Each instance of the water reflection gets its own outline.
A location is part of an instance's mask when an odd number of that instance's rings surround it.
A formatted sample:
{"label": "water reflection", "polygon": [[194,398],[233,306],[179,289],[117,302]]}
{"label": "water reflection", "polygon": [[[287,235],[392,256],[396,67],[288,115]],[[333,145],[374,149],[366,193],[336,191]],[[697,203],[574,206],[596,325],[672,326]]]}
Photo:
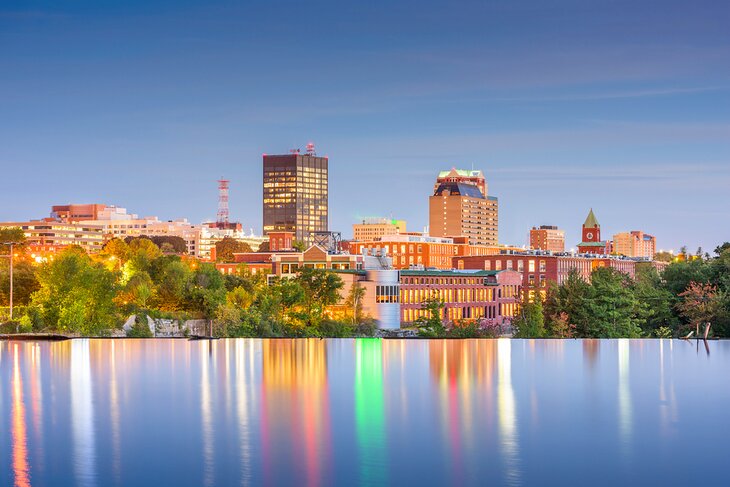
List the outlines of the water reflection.
{"label": "water reflection", "polygon": [[27,432],[25,414],[25,405],[23,397],[23,385],[18,352],[19,345],[16,342],[13,346],[12,400],[12,462],[15,485],[21,487],[31,486],[28,459]]}
{"label": "water reflection", "polygon": [[211,403],[211,382],[210,371],[211,363],[215,364],[214,351],[212,340],[206,342],[202,342],[199,348],[200,359],[201,377],[200,388],[201,392],[200,399],[201,421],[202,430],[203,474],[204,485],[209,486],[214,485],[214,462],[213,423]]}
{"label": "water reflection", "polygon": [[475,425],[482,421],[493,423],[495,419],[493,395],[494,375],[496,368],[496,340],[430,340],[429,345],[429,368],[432,379],[438,388],[440,423],[445,441],[442,446],[444,457],[449,459],[450,471],[449,480],[455,483],[461,483],[475,474],[475,467],[478,463],[479,452],[477,446],[479,438]]}
{"label": "water reflection", "polygon": [[[267,340],[262,343],[262,401],[261,428],[263,461],[267,467],[264,472],[266,483],[277,483],[279,475],[274,465],[279,459],[276,450],[291,448],[291,457],[304,460],[303,484],[311,486],[322,485],[331,458],[330,419],[326,343],[317,339],[301,340]],[[274,443],[284,435],[290,440],[284,444]],[[302,468],[297,465],[293,468]]]}
{"label": "water reflection", "polygon": [[237,391],[237,412],[241,473],[241,485],[250,485],[252,478],[252,429],[251,422],[256,412],[250,405],[254,392],[253,388],[254,378],[253,372],[254,364],[253,341],[236,340],[235,345],[235,374],[236,382],[233,386],[233,390]]}
{"label": "water reflection", "polygon": [[58,344],[0,342],[0,485],[295,485],[543,485],[546,474],[559,475],[562,485],[582,485],[588,477],[592,485],[655,485],[724,485],[723,457],[730,445],[726,405],[730,403],[726,372],[730,367],[730,342],[709,342],[712,354],[697,353],[694,345],[670,340],[544,341],[504,340],[357,340],[242,340],[195,342],[180,340],[75,340]]}
{"label": "water reflection", "polygon": [[519,448],[517,432],[516,404],[514,391],[512,386],[511,373],[512,361],[511,356],[512,340],[506,339],[497,339],[498,355],[498,381],[497,388],[499,420],[500,448],[505,466],[505,482],[509,485],[521,485],[519,454]]}
{"label": "water reflection", "polygon": [[383,388],[382,339],[357,339],[355,343],[356,358],[355,369],[355,410],[357,438],[359,457],[360,485],[383,485],[387,480],[386,474],[387,464]]}
{"label": "water reflection", "polygon": [[109,362],[109,373],[110,377],[109,386],[109,398],[112,453],[112,470],[116,485],[121,483],[121,450],[120,425],[119,398],[117,381],[116,358],[116,342],[112,341],[110,345]]}
{"label": "water reflection", "polygon": [[71,410],[72,432],[74,443],[74,466],[77,485],[95,485],[95,472],[96,454],[94,424],[93,425],[94,415],[89,347],[89,340],[74,340],[71,345],[71,362],[70,369],[71,391]]}
{"label": "water reflection", "polygon": [[619,431],[622,453],[627,460],[630,456],[631,438],[633,427],[633,413],[632,409],[629,370],[630,366],[629,343],[629,339],[620,339],[618,342],[618,369],[619,373],[618,396],[618,415]]}

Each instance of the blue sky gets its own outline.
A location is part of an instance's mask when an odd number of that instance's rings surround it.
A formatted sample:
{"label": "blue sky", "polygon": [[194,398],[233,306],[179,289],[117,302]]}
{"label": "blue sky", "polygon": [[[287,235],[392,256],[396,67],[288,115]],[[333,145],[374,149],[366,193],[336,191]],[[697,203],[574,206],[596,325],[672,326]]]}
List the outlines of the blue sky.
{"label": "blue sky", "polygon": [[457,1],[279,2],[125,1],[23,2],[5,0],[0,7],[0,220],[46,217],[52,204],[94,202],[122,205],[139,214],[198,221],[216,217],[216,178],[231,179],[231,217],[261,231],[261,153],[283,153],[314,140],[320,153],[330,156],[331,228],[349,236],[357,218],[380,215],[406,219],[414,231],[427,224],[428,198],[437,171],[455,166],[484,170],[492,194],[500,198],[500,241],[523,245],[531,225],[557,224],[566,230],[569,247],[578,241],[581,223],[592,206],[606,235],[638,228],[657,235],[659,248],[702,247],[710,250],[730,236],[730,3],[721,1]]}

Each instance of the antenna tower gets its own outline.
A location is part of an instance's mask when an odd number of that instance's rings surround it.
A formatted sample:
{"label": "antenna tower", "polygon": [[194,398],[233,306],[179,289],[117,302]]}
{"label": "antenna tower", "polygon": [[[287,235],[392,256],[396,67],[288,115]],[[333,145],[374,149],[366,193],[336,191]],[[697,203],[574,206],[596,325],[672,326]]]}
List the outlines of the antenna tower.
{"label": "antenna tower", "polygon": [[229,224],[229,206],[228,202],[229,198],[229,180],[220,179],[222,180],[218,180],[219,197],[218,201],[217,224],[220,228]]}

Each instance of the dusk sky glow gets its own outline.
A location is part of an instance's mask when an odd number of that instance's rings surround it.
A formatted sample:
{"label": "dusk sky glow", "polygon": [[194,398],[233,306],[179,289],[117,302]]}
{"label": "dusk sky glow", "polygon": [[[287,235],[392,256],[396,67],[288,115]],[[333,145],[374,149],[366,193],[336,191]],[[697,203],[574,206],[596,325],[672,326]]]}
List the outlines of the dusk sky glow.
{"label": "dusk sky glow", "polygon": [[428,200],[437,172],[455,167],[483,169],[491,194],[500,198],[500,242],[525,245],[530,226],[550,223],[565,229],[568,249],[579,241],[581,224],[592,206],[607,238],[620,231],[643,230],[657,237],[657,249],[702,248],[708,251],[729,238],[730,205],[730,2],[722,1],[448,1],[243,1],[208,2],[181,0],[111,2],[85,1],[70,2],[5,0],[0,7],[0,222],[46,217],[54,203],[113,203],[139,215],[198,222],[216,218],[218,178],[230,179],[230,217],[261,233],[262,154],[284,153],[313,141],[319,154],[330,158],[330,228],[351,237],[351,224],[368,215],[407,219],[409,230],[420,231],[428,222]]}

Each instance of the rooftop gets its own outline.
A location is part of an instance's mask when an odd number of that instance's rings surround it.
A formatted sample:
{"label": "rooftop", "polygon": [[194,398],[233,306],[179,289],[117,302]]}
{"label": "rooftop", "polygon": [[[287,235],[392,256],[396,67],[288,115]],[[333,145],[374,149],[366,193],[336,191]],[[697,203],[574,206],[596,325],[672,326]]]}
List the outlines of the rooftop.
{"label": "rooftop", "polygon": [[440,184],[434,193],[434,196],[441,196],[445,191],[449,191],[451,195],[464,196],[468,197],[484,199],[484,196],[477,186],[471,184],[451,182],[445,182]]}

